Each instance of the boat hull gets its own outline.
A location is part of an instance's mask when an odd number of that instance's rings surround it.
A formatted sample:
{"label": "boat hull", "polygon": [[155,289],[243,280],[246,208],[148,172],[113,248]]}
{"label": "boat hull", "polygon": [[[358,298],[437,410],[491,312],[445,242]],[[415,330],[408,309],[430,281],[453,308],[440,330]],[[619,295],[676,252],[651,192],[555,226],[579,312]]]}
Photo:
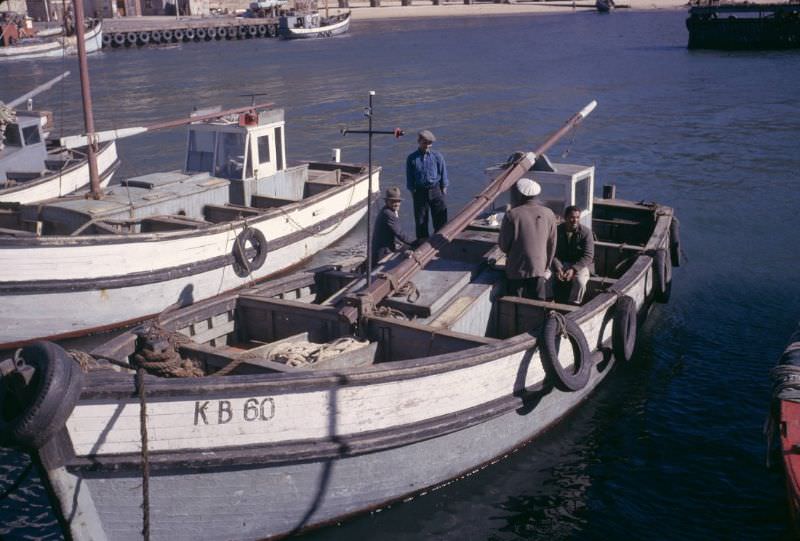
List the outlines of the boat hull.
{"label": "boat hull", "polygon": [[[76,38],[72,36],[63,38],[47,38],[46,41],[27,44],[24,43],[7,47],[0,47],[0,61],[7,60],[22,60],[52,57],[77,54],[77,47]],[[85,37],[86,50],[87,54],[102,49],[102,23],[98,22],[92,30],[87,30]]]}
{"label": "boat hull", "polygon": [[[77,164],[66,168],[62,171],[49,173],[36,180],[26,182],[17,186],[0,190],[0,202],[14,202],[25,204],[63,196],[69,194],[87,186],[90,180],[88,160],[83,159]],[[115,142],[101,144],[97,154],[98,169],[102,186],[107,186],[110,182],[120,163],[118,158]]]}
{"label": "boat hull", "polygon": [[[29,238],[9,240],[0,252],[0,265],[9,274],[0,278],[0,292],[4,308],[0,317],[0,350],[14,347],[42,337],[54,339],[80,335],[144,319],[172,304],[187,305],[271,276],[294,266],[343,237],[366,215],[367,179],[366,174],[353,184],[341,186],[303,201],[292,209],[276,211],[260,217],[194,232],[124,236]],[[234,271],[233,248],[244,228],[255,228],[263,233],[267,242],[267,256],[263,266],[242,277]],[[56,268],[47,262],[67,261]],[[76,306],[93,308],[89,310],[75,310]],[[377,191],[378,182],[374,182],[373,190]]]}
{"label": "boat hull", "polygon": [[[536,332],[523,332],[502,340],[451,332],[445,340],[473,342],[433,355],[434,334],[448,335],[444,328],[430,335],[428,346],[413,343],[409,336],[425,331],[389,318],[369,317],[376,336],[397,335],[382,346],[391,360],[366,367],[329,371],[177,379],[147,378],[147,420],[150,478],[149,522],[152,539],[260,539],[290,534],[403,499],[474,471],[536,437],[583,402],[611,372],[616,363],[612,346],[616,325],[612,325],[619,294],[630,298],[641,323],[657,296],[653,252],[670,248],[671,211],[658,209],[654,234],[611,291],[601,293],[569,316],[581,330],[592,352],[588,383],[574,393],[558,388],[544,366]],[[140,410],[130,379],[92,373],[62,432],[38,452],[64,517],[82,517],[70,523],[73,539],[137,539],[142,526]],[[164,323],[178,329],[194,321],[212,323],[212,314],[228,314],[239,298],[227,297],[177,313]],[[487,288],[463,314],[467,328],[495,305],[495,294]],[[119,337],[94,352],[97,357],[124,359],[135,335]],[[572,350],[563,346],[557,355],[562,366],[570,366]],[[256,325],[281,324],[271,316],[256,318]],[[392,357],[393,347],[403,347],[407,357]],[[273,293],[250,293],[264,299]]]}
{"label": "boat hull", "polygon": [[800,6],[789,4],[733,4],[729,5],[694,7],[690,9],[690,15],[685,22],[689,33],[688,49],[712,49],[735,50],[762,49],[788,49],[800,47]]}

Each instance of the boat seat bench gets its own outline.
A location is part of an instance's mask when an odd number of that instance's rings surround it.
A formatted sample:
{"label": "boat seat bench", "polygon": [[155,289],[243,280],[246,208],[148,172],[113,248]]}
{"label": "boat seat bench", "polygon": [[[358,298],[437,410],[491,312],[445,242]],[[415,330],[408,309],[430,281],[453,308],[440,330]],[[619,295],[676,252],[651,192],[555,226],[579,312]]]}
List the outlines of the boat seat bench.
{"label": "boat seat bench", "polygon": [[203,215],[208,222],[217,223],[243,219],[261,214],[258,210],[241,206],[235,206],[206,204],[203,208]]}
{"label": "boat seat bench", "polygon": [[251,205],[256,208],[267,209],[286,206],[297,201],[274,197],[255,194],[251,195]]}

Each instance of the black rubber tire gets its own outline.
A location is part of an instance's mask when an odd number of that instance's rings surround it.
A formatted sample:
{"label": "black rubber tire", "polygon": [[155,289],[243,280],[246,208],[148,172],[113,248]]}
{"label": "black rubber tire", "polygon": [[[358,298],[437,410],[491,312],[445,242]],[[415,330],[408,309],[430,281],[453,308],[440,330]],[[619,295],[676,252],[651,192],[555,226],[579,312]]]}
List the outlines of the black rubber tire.
{"label": "black rubber tire", "polygon": [[578,367],[571,371],[561,365],[558,360],[558,350],[557,343],[559,327],[558,320],[550,314],[548,316],[540,336],[539,350],[546,373],[553,378],[555,387],[563,391],[570,392],[578,391],[584,388],[588,382],[591,374],[591,356],[588,344],[584,335],[577,323],[565,317],[567,335],[575,357],[573,367]]}
{"label": "black rubber tire", "polygon": [[672,266],[679,267],[681,263],[681,257],[680,224],[678,219],[673,216],[670,225],[670,253]]}
{"label": "black rubber tire", "polygon": [[670,251],[664,248],[658,248],[653,255],[653,265],[654,271],[653,280],[654,298],[657,302],[662,303],[668,302],[671,295],[672,267],[670,259]]}
{"label": "black rubber tire", "polygon": [[636,348],[638,329],[638,319],[636,305],[635,301],[628,295],[618,297],[614,307],[614,313],[612,327],[612,347],[614,356],[618,362],[627,362],[631,360]]}
{"label": "black rubber tire", "polygon": [[277,35],[277,26],[275,25],[268,25],[268,33],[269,37],[276,37]]}
{"label": "black rubber tire", "polygon": [[22,356],[28,364],[37,370],[29,386],[30,391],[24,403],[20,404],[17,398],[3,392],[0,413],[0,433],[4,442],[19,447],[36,449],[40,448],[59,430],[63,427],[78,400],[82,386],[83,374],[77,363],[61,347],[49,342],[37,342],[22,349]]}
{"label": "black rubber tire", "polygon": [[266,25],[259,25],[257,28],[258,34],[260,37],[264,37],[268,35],[268,29]]}
{"label": "black rubber tire", "polygon": [[217,35],[219,39],[227,39],[228,37],[228,29],[224,27],[221,27],[217,29]]}
{"label": "black rubber tire", "polygon": [[[241,277],[246,277],[252,272],[261,268],[266,260],[268,249],[267,241],[263,233],[259,229],[248,227],[243,232],[238,235],[233,248],[234,263],[233,267],[236,274]],[[255,255],[252,259],[248,258],[247,247],[248,242],[252,245],[255,250]]]}
{"label": "black rubber tire", "polygon": [[245,26],[239,26],[236,33],[238,37],[238,39],[244,39],[248,36],[247,29]]}
{"label": "black rubber tire", "polygon": [[218,33],[217,28],[211,27],[212,28],[208,28],[206,32],[209,40],[213,40],[217,38],[218,37]]}
{"label": "black rubber tire", "polygon": [[126,44],[129,45],[136,45],[138,41],[138,34],[134,32],[130,32],[125,35]]}
{"label": "black rubber tire", "polygon": [[102,36],[102,43],[103,47],[108,47],[112,45],[113,41],[113,37],[111,34],[105,33]]}
{"label": "black rubber tire", "polygon": [[149,43],[151,39],[150,33],[148,32],[140,32],[138,35],[138,39],[141,44],[145,45]]}
{"label": "black rubber tire", "polygon": [[184,39],[185,34],[183,30],[182,29],[178,29],[173,32],[173,34],[175,42],[182,42]]}
{"label": "black rubber tire", "polygon": [[163,42],[168,43],[172,42],[173,38],[173,32],[170,30],[164,30],[162,33],[162,38]]}
{"label": "black rubber tire", "polygon": [[162,40],[162,35],[160,31],[153,31],[150,36],[151,42],[154,43],[160,43]]}
{"label": "black rubber tire", "polygon": [[207,32],[205,28],[199,28],[195,30],[196,39],[199,41],[205,41],[207,38]]}
{"label": "black rubber tire", "polygon": [[113,35],[113,41],[116,46],[122,46],[124,45],[126,41],[125,34],[119,33]]}
{"label": "black rubber tire", "polygon": [[196,34],[195,30],[191,28],[189,28],[184,31],[184,40],[188,42],[194,41]]}
{"label": "black rubber tire", "polygon": [[255,26],[251,25],[247,27],[247,32],[249,37],[253,38],[257,36],[258,34],[258,28]]}

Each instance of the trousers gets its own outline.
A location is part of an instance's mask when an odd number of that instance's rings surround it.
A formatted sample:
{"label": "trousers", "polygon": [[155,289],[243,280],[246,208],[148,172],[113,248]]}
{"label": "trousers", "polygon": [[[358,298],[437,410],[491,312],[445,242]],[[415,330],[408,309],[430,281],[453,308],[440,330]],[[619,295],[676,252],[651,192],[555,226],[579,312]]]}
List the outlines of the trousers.
{"label": "trousers", "polygon": [[448,222],[447,209],[444,195],[438,185],[427,189],[423,188],[417,188],[413,193],[413,198],[414,212],[416,235],[418,239],[429,237],[429,214],[432,219],[434,232],[438,231],[442,227]]}

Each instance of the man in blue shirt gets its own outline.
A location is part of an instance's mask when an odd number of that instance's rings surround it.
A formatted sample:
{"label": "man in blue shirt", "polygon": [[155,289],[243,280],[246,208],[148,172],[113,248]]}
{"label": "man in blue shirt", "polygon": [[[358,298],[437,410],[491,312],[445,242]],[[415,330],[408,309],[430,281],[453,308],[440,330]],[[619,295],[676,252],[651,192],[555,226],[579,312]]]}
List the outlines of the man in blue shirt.
{"label": "man in blue shirt", "polygon": [[413,198],[416,235],[418,239],[423,239],[429,236],[429,211],[432,218],[434,233],[447,223],[447,211],[445,196],[449,182],[445,161],[441,153],[432,150],[431,146],[436,139],[432,132],[428,130],[421,130],[418,135],[419,148],[408,156],[406,162],[407,189],[412,193]]}

